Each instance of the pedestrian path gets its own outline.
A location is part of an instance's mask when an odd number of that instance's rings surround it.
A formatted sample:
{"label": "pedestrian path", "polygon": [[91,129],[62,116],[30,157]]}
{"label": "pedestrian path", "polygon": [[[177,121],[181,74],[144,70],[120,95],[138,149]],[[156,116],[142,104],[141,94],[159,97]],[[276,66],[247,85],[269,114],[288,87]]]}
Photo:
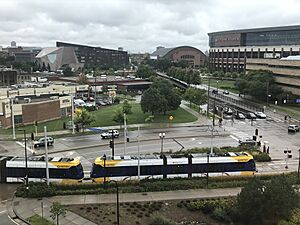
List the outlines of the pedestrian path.
{"label": "pedestrian path", "polygon": [[[17,217],[18,217],[25,221],[27,219],[36,214],[42,216],[47,220],[52,221],[50,217],[50,208],[53,202],[59,202],[63,205],[90,204],[116,203],[116,194],[101,194],[99,195],[76,195],[58,196],[40,199],[18,198],[14,198],[10,204]],[[158,201],[162,201],[188,199],[196,199],[224,197],[236,196],[241,190],[241,188],[226,188],[224,189],[198,189],[182,190],[159,192],[135,193],[120,193],[119,198],[120,202],[135,202]],[[72,212],[68,211],[65,217],[61,217],[60,221],[60,225],[95,225],[94,223]]]}

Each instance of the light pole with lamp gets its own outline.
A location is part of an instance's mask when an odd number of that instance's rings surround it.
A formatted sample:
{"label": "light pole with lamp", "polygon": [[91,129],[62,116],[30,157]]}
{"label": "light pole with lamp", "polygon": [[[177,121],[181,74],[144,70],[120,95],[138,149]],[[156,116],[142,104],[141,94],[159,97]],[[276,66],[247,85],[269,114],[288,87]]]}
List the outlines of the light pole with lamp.
{"label": "light pole with lamp", "polygon": [[120,225],[119,216],[119,195],[118,182],[114,180],[111,180],[108,182],[113,183],[111,182],[115,183],[116,187],[117,195],[117,215],[116,213],[117,217],[117,225]]}
{"label": "light pole with lamp", "polygon": [[106,188],[106,160],[107,158],[105,153],[102,158],[103,160],[104,171],[104,175],[103,186],[105,190]]}
{"label": "light pole with lamp", "polygon": [[13,107],[13,100],[15,99],[11,98],[10,97],[10,102],[11,116],[12,129],[13,133],[13,140],[15,140],[16,139],[15,128],[14,114]]}
{"label": "light pole with lamp", "polygon": [[286,156],[286,164],[285,169],[288,169],[288,159],[291,158],[292,158],[291,151],[292,150],[287,149],[283,151],[285,152],[284,153]]}
{"label": "light pole with lamp", "polygon": [[297,175],[299,181],[300,175],[300,148],[298,151],[299,155],[298,156],[298,168]]}
{"label": "light pole with lamp", "polygon": [[165,133],[159,133],[159,136],[161,140],[161,155],[163,155],[163,141],[165,137]]}
{"label": "light pole with lamp", "polygon": [[24,142],[25,157],[25,172],[26,176],[25,177],[25,181],[26,189],[28,189],[29,188],[28,183],[28,169],[27,154],[27,144],[26,135],[26,131],[25,129],[21,129],[17,131],[22,131],[24,135],[24,139],[25,143]]}

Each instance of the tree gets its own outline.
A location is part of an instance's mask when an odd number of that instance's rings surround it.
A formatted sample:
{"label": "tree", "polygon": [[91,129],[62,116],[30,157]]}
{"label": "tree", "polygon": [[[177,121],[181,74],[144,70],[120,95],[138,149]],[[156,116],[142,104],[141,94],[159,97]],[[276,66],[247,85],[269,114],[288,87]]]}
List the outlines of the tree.
{"label": "tree", "polygon": [[120,129],[124,121],[124,115],[122,107],[120,107],[116,109],[113,114],[113,121],[119,124],[120,125]]}
{"label": "tree", "polygon": [[294,209],[298,206],[299,198],[296,191],[286,177],[283,175],[281,176],[272,178],[271,181],[265,184],[263,183],[257,178],[252,179],[242,190],[237,199],[237,210],[239,214],[241,221],[245,224],[276,224],[281,219],[285,219],[289,217],[293,209]]}
{"label": "tree", "polygon": [[56,225],[59,225],[59,217],[62,216],[64,217],[66,214],[66,210],[64,206],[59,202],[53,202],[53,203],[50,209],[50,216],[54,221],[56,218]]}
{"label": "tree", "polygon": [[89,125],[96,120],[94,118],[86,109],[82,108],[77,108],[79,109],[76,109],[74,117],[74,122],[77,126],[77,124],[82,126],[83,132],[84,132],[85,127]]}
{"label": "tree", "polygon": [[77,83],[82,85],[85,84],[89,84],[89,80],[88,80],[87,76],[83,75],[79,75],[77,79]]}
{"label": "tree", "polygon": [[73,72],[71,67],[67,66],[63,68],[63,72],[64,76],[73,76],[74,74],[74,72]]}
{"label": "tree", "polygon": [[185,93],[184,95],[184,99],[190,102],[190,108],[192,103],[199,105],[199,112],[201,108],[200,106],[206,103],[207,101],[206,91],[201,89],[192,88],[188,88]]}
{"label": "tree", "polygon": [[125,99],[123,103],[122,108],[123,113],[128,114],[132,114],[131,108],[132,110],[132,104],[131,106],[127,99]]}
{"label": "tree", "polygon": [[155,75],[155,71],[148,65],[140,65],[136,73],[137,76],[143,78],[148,78],[152,76],[153,75]]}
{"label": "tree", "polygon": [[158,113],[165,112],[167,107],[167,102],[163,95],[160,94],[158,89],[150,87],[148,90],[146,90],[142,96],[141,101],[141,106],[143,113],[150,112],[154,115],[154,113]]}

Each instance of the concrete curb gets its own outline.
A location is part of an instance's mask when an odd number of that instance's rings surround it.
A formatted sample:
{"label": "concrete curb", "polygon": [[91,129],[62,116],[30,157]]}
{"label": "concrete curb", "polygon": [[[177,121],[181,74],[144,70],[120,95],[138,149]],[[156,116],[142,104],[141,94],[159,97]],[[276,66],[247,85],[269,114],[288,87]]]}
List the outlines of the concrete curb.
{"label": "concrete curb", "polygon": [[14,192],[13,198],[9,200],[8,199],[7,206],[7,210],[9,218],[15,223],[19,225],[29,225],[31,224],[27,222],[25,218],[24,218],[20,215],[18,214],[16,209],[15,208],[15,203],[16,205],[15,198],[15,194]]}
{"label": "concrete curb", "polygon": [[[101,147],[109,145],[107,144],[101,144],[99,145],[93,145],[78,147],[66,149],[54,151],[49,151],[49,154],[60,153],[70,151],[79,150],[89,148]],[[171,139],[186,138],[203,137],[211,137],[211,135],[189,135],[191,136],[180,137],[178,136],[166,138],[164,139]],[[214,135],[214,137],[218,136],[219,137],[225,137],[231,135],[228,133],[224,134],[220,134]],[[159,140],[156,138],[152,138],[150,139],[141,139],[140,142],[147,141],[152,141]],[[115,142],[115,145],[123,144],[125,142]],[[40,156],[45,154],[43,153],[37,153],[39,154],[35,154],[35,156]],[[136,139],[130,142],[133,143],[137,143]]]}

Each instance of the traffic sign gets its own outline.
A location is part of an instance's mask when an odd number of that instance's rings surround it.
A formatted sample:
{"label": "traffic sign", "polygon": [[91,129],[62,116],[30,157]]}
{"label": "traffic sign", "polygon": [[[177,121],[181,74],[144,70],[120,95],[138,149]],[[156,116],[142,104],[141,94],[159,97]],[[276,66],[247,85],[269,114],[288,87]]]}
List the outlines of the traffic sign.
{"label": "traffic sign", "polygon": [[169,120],[171,120],[172,121],[174,117],[171,115],[170,117],[169,115]]}

